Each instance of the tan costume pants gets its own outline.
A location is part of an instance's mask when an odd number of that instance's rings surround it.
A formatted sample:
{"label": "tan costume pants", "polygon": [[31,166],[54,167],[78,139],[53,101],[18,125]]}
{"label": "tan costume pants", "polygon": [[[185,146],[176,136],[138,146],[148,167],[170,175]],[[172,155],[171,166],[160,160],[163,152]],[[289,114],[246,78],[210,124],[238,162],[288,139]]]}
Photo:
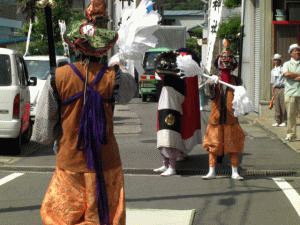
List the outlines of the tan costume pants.
{"label": "tan costume pants", "polygon": [[279,124],[288,122],[287,121],[287,115],[285,103],[284,94],[284,88],[275,88],[274,91],[274,99],[275,117],[275,121]]}
{"label": "tan costume pants", "polygon": [[285,96],[285,100],[287,113],[287,137],[297,138],[296,137],[296,120],[299,113],[300,103],[300,96],[295,97],[291,96]]}

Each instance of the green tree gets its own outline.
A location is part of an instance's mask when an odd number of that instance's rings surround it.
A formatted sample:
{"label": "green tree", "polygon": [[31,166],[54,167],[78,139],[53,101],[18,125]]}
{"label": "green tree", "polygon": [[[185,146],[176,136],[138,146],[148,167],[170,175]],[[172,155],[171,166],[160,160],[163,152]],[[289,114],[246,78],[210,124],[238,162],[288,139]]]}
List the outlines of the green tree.
{"label": "green tree", "polygon": [[[27,8],[27,12],[25,9],[25,14],[30,13],[35,15],[35,20],[32,25],[31,40],[30,44],[29,53],[32,55],[36,54],[41,55],[48,55],[48,47],[47,40],[48,42],[47,33],[46,20],[44,10],[36,7],[34,8]],[[57,5],[52,11],[53,30],[54,36],[55,47],[58,52],[63,52],[62,42],[60,34],[60,29],[58,24],[58,20],[63,20],[66,22],[67,26],[72,20],[82,18],[83,20],[83,13],[73,13],[70,6],[73,0],[55,0]],[[29,28],[29,23],[25,23],[20,31],[25,35],[27,35]],[[33,1],[27,0],[18,0],[20,4],[27,4]],[[25,52],[25,43],[23,48]]]}
{"label": "green tree", "polygon": [[186,47],[192,50],[196,53],[199,58],[201,58],[201,46],[198,45],[198,39],[201,39],[203,36],[203,28],[196,28],[189,32],[189,33],[191,36],[191,38],[188,38],[186,42]]}
{"label": "green tree", "polygon": [[232,8],[239,7],[241,4],[241,0],[226,0],[224,3],[224,5],[228,8]]}
{"label": "green tree", "polygon": [[236,53],[238,52],[238,47],[239,39],[238,35],[240,32],[241,17],[238,15],[237,15],[230,18],[226,21],[221,23],[218,30],[217,35],[220,39],[224,39],[225,38],[231,41],[231,48],[235,54]]}
{"label": "green tree", "polygon": [[161,3],[160,3],[164,10],[202,10],[204,5],[204,4],[202,1],[198,0],[164,0],[159,2],[163,2]]}

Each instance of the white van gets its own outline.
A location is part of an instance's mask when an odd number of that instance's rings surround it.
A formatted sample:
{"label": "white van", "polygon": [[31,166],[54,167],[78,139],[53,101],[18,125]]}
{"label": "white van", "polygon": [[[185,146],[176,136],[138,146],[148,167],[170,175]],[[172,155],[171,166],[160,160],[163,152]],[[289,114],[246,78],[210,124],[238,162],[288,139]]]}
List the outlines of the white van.
{"label": "white van", "polygon": [[[30,87],[31,101],[30,99],[31,105],[31,117],[33,121],[35,119],[37,102],[47,79],[50,74],[50,67],[49,56],[47,55],[45,56],[25,56],[24,58],[28,71],[30,77],[36,77],[37,79],[37,85],[35,86]],[[62,56],[56,56],[56,63],[57,67],[60,67],[70,63],[70,59],[68,57]]]}
{"label": "white van", "polygon": [[19,154],[21,143],[30,141],[32,130],[32,124],[30,118],[30,97],[29,86],[33,86],[36,85],[36,78],[30,78],[29,80],[28,74],[24,60],[21,54],[13,50],[4,48],[0,48],[0,119],[0,138],[12,139],[10,146],[7,148],[8,154]]}

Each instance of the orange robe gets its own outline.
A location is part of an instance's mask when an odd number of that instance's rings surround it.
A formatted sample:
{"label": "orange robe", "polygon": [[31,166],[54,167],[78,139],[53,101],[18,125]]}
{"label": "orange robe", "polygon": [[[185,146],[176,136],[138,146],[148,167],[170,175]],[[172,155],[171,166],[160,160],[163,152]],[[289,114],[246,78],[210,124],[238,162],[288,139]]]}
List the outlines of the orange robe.
{"label": "orange robe", "polygon": [[[234,95],[234,90],[229,88],[225,88],[220,84],[216,85],[215,97],[212,101],[210,117],[207,128],[206,133],[204,137],[203,144],[203,149],[216,156],[220,156],[224,154],[233,154],[242,153],[244,146],[244,142],[245,136],[243,131],[239,124],[238,119],[234,116],[233,112],[232,103]],[[224,115],[224,112],[221,112],[221,106],[220,108],[221,100],[221,88],[226,91],[226,118],[224,123],[220,123],[220,116]],[[233,76],[231,76],[232,84],[236,83]]]}
{"label": "orange robe", "polygon": [[[68,105],[55,108],[60,110],[51,110],[51,106],[63,102],[70,97],[84,89],[84,84],[72,71],[68,65],[56,69],[55,75],[51,79],[51,88],[43,90],[42,96],[53,100],[51,101],[45,100],[45,106],[41,101],[36,119],[37,124],[41,124],[45,120],[42,115],[45,110],[51,114],[47,120],[57,121],[60,126],[61,134],[58,140],[58,145],[56,163],[56,169],[42,203],[41,210],[41,217],[44,225],[99,225],[99,220],[97,202],[97,190],[96,174],[94,170],[88,169],[85,151],[81,151],[77,150],[78,132],[84,98],[82,97]],[[108,201],[110,225],[124,225],[126,221],[125,216],[125,206],[124,179],[118,146],[113,131],[113,109],[111,103],[104,103],[106,123],[106,130],[107,144],[102,145],[99,154],[101,154],[103,172]],[[115,86],[115,71],[109,68],[104,75],[103,79],[95,85],[95,89],[99,91],[104,98],[108,99],[112,97]],[[89,77],[89,83],[94,80],[96,73],[104,66],[101,64],[91,63],[88,69]],[[79,63],[74,63],[83,76],[86,74],[85,68]],[[60,99],[55,102],[53,99]],[[53,101],[53,105],[48,103]]]}

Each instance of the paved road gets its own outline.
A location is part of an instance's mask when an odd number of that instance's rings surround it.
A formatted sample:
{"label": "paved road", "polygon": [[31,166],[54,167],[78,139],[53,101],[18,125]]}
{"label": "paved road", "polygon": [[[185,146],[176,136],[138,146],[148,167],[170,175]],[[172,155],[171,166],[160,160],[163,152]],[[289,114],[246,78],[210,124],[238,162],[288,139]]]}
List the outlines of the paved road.
{"label": "paved road", "polygon": [[[161,164],[159,152],[155,150],[156,139],[155,126],[155,116],[156,102],[143,103],[136,99],[129,106],[117,107],[116,116],[116,133],[125,170],[126,194],[129,225],[149,224],[158,225],[179,224],[183,225],[218,224],[299,224],[299,208],[300,178],[298,172],[300,168],[299,162],[300,158],[298,154],[293,151],[274,136],[247,118],[240,119],[247,136],[241,171],[247,177],[243,182],[233,181],[228,178],[228,167],[226,163],[219,171],[220,176],[216,180],[205,181],[199,176],[207,171],[207,154],[199,146],[195,147],[188,159],[178,165],[178,171],[180,175],[169,177],[162,177],[152,174],[151,170]],[[0,225],[41,224],[39,216],[39,209],[44,192],[48,185],[55,162],[50,146],[43,146],[31,143],[23,147],[21,155],[17,157],[5,156],[0,156]]]}

